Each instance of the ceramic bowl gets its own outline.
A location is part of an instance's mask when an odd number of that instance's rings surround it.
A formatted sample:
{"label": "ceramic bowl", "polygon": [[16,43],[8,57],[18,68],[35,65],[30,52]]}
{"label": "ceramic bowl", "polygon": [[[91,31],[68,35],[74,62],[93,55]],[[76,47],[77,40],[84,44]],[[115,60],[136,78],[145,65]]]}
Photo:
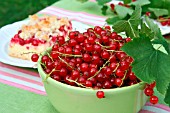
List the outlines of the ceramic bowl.
{"label": "ceramic bowl", "polygon": [[[101,89],[103,90],[105,94],[105,98],[100,99],[96,97],[96,94],[97,90],[90,89],[77,87],[68,85],[57,81],[49,77],[46,81],[43,82],[46,92],[48,96],[49,100],[56,109],[61,113],[136,113],[143,107],[147,100],[147,98],[143,92],[144,86],[145,88],[145,83],[141,82],[137,84],[130,86],[120,88],[110,89]],[[43,81],[45,79],[46,75],[42,68],[40,63],[41,59],[41,57],[40,56],[38,63],[38,70],[40,75]]]}

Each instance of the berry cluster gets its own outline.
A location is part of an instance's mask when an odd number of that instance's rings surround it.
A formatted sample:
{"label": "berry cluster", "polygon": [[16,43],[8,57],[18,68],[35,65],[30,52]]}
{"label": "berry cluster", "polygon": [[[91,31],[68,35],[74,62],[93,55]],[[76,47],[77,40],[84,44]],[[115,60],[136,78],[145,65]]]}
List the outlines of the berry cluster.
{"label": "berry cluster", "polygon": [[[57,39],[57,43],[52,46],[52,50],[45,55],[42,56],[41,60],[41,64],[45,73],[47,74],[46,79],[50,77],[57,81],[70,85],[75,86],[86,88],[101,89],[108,89],[120,87],[128,86],[141,82],[135,75],[132,71],[131,63],[133,62],[133,59],[124,52],[119,49],[126,43],[131,41],[131,38],[123,38],[115,32],[111,32],[111,28],[108,26],[102,27],[96,26],[93,28],[89,28],[86,32],[82,33],[77,31],[73,31],[69,33],[69,40],[65,41],[60,35]],[[150,102],[154,104],[157,103],[156,98],[153,94],[153,88],[156,86],[153,84],[149,84],[144,91],[147,96],[150,96]],[[96,96],[99,98],[104,98],[104,91],[97,91]],[[31,58],[36,63],[39,57],[37,54],[33,54]]]}
{"label": "berry cluster", "polygon": [[[129,8],[130,8],[130,5],[122,3],[123,2],[119,2],[118,5],[123,6]],[[114,11],[115,5],[116,4],[111,3],[110,6],[111,10]],[[132,0],[132,2],[136,2],[136,0]]]}
{"label": "berry cluster", "polygon": [[[127,4],[123,4],[122,2],[119,2],[118,5],[123,6],[129,8],[131,7]],[[114,11],[115,5],[116,4],[111,3],[110,6],[111,10]]]}
{"label": "berry cluster", "polygon": [[169,18],[159,17],[158,21],[160,22],[162,26],[170,26],[170,16]]}
{"label": "berry cluster", "polygon": [[154,82],[150,84],[147,84],[145,90],[144,91],[145,95],[150,97],[150,103],[155,104],[159,103],[158,102],[158,97],[156,96],[154,96],[154,92],[153,88],[156,86],[156,82]]}

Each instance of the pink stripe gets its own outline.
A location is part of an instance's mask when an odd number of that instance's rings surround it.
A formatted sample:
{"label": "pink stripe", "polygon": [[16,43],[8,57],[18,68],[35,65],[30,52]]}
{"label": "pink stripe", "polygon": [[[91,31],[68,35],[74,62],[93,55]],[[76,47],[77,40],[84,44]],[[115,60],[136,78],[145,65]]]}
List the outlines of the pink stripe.
{"label": "pink stripe", "polygon": [[32,88],[19,84],[5,80],[1,79],[0,78],[0,82],[8,85],[16,87],[22,89],[32,92],[33,92],[37,94],[46,95],[46,92],[42,91]]}
{"label": "pink stripe", "polygon": [[88,0],[91,2],[96,2],[96,0]]}
{"label": "pink stripe", "polygon": [[144,105],[149,106],[151,106],[159,108],[167,111],[170,112],[170,107],[160,104],[158,104],[154,105],[148,102]]}
{"label": "pink stripe", "polygon": [[[105,24],[101,24],[97,23],[98,24],[90,22],[81,20],[73,17],[69,19],[74,20],[84,23],[95,26],[98,25],[102,26],[103,25]],[[40,11],[39,13],[43,14],[56,15],[60,13],[46,11]],[[64,16],[62,17],[68,17],[66,16],[68,15]],[[62,15],[64,15],[63,13]]]}
{"label": "pink stripe", "polygon": [[86,15],[88,14],[83,14],[83,12],[77,12],[65,11],[61,9],[58,9],[53,7],[49,7],[43,10],[49,10],[62,13],[63,14],[65,14],[71,16],[76,16],[80,17],[84,19],[88,19],[89,21],[89,19],[98,21],[105,22],[106,18],[107,17],[101,18],[92,16]]}
{"label": "pink stripe", "polygon": [[[92,14],[91,14],[84,12],[77,12],[79,13],[87,15],[93,17],[104,19],[108,18],[104,16],[100,16]],[[66,12],[70,12],[73,13],[73,11],[71,11],[60,8],[53,6],[49,6],[51,7],[46,7],[48,8],[52,7],[51,8],[59,9]],[[75,11],[74,12],[75,14]]]}
{"label": "pink stripe", "polygon": [[35,72],[24,69],[12,66],[5,64],[0,62],[0,66],[3,67],[7,68],[20,72],[31,75],[36,76],[38,76],[39,78],[39,76],[38,72]]}
{"label": "pink stripe", "polygon": [[18,79],[24,81],[35,84],[41,86],[42,86],[44,85],[40,82],[36,81],[26,78],[12,74],[5,72],[0,70],[0,74],[5,75],[3,76],[8,76],[9,77]]}
{"label": "pink stripe", "polygon": [[156,112],[152,112],[147,110],[141,110],[137,113],[154,113]]}

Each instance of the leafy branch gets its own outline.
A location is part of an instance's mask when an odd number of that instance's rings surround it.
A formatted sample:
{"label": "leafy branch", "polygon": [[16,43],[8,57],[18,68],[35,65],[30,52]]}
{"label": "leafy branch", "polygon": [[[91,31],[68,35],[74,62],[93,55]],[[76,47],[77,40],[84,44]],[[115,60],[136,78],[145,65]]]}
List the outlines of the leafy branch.
{"label": "leafy branch", "polygon": [[[158,91],[162,94],[166,95],[165,100],[166,98],[170,99],[167,96],[168,91],[167,91],[170,81],[170,71],[169,67],[170,67],[169,43],[165,40],[161,34],[160,30],[156,24],[154,24],[152,20],[147,17],[145,17],[146,24],[142,18],[141,17],[141,10],[140,6],[137,6],[131,17],[127,20],[121,20],[117,22],[113,25],[113,29],[118,32],[126,32],[127,36],[133,37],[133,41],[130,42],[126,44],[122,47],[122,50],[126,52],[126,53],[134,58],[134,61],[132,65],[132,69],[136,76],[143,81],[149,83],[153,83],[151,82],[156,81],[156,87]],[[154,45],[159,44],[159,47]],[[170,102],[168,101],[164,100],[166,101],[164,102]],[[170,106],[170,103],[166,103],[169,104]]]}

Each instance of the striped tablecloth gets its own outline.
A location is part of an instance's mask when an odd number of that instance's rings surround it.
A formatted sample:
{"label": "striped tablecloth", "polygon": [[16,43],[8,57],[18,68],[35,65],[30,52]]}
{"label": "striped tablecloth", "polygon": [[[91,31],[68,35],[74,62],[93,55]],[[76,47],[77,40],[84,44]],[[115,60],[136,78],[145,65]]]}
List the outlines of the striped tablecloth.
{"label": "striped tablecloth", "polygon": [[[82,4],[73,0],[63,0],[61,1],[56,3],[38,12],[39,15],[55,15],[59,17],[68,17],[69,19],[77,21],[93,26],[97,25],[102,26],[107,23],[105,21],[106,17],[102,16],[100,11],[100,7],[94,3],[96,1],[90,0],[89,2]],[[39,95],[43,96],[40,98],[46,97],[45,88],[44,90],[43,84],[39,75],[38,72],[32,69],[28,69],[19,67],[11,66],[0,62],[0,84],[4,84],[8,85],[4,87],[11,86],[17,88],[22,91],[26,90],[28,91],[27,93],[32,92],[34,92],[29,95]],[[139,113],[170,113],[170,109],[169,107],[162,104],[158,104],[154,106],[149,103],[146,103],[146,104]],[[2,113],[13,113],[12,111],[10,112],[9,111],[13,109],[10,105],[8,112],[5,111],[7,110],[3,110],[3,112],[0,111]],[[32,112],[34,111],[28,112],[30,111],[26,109],[24,113],[39,113],[36,111]],[[2,99],[1,94],[0,94],[0,107],[3,103]],[[0,88],[0,92],[1,93],[5,93],[6,92],[1,92],[1,85]],[[11,102],[10,100],[9,103]],[[55,108],[50,108],[53,109]],[[45,112],[40,112],[43,113]]]}

